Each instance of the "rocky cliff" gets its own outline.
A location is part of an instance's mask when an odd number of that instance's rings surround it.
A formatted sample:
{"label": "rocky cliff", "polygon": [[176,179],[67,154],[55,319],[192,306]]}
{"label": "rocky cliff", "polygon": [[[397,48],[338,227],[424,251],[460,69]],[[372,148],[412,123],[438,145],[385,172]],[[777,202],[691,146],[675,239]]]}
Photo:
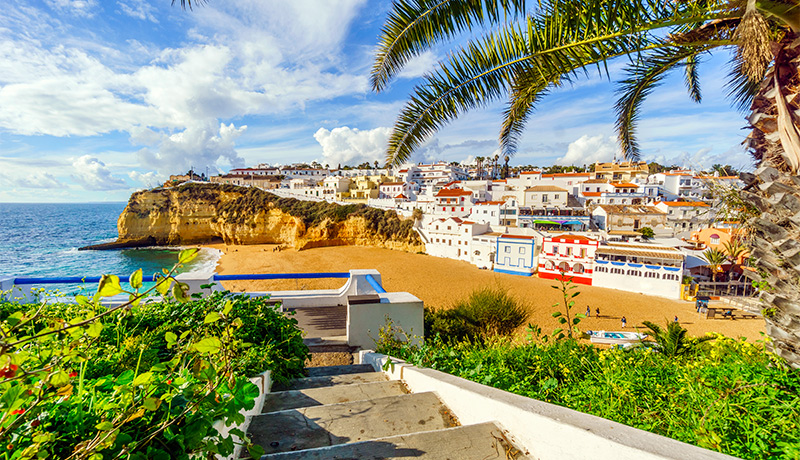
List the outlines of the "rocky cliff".
{"label": "rocky cliff", "polygon": [[118,220],[118,242],[88,248],[94,249],[162,245],[198,244],[221,241],[230,244],[283,244],[299,249],[339,245],[352,245],[390,248],[412,252],[424,251],[424,247],[410,220],[400,219],[394,211],[384,211],[360,205],[339,206],[334,204],[303,201],[279,197],[259,189],[216,184],[187,184],[178,187],[135,192]]}

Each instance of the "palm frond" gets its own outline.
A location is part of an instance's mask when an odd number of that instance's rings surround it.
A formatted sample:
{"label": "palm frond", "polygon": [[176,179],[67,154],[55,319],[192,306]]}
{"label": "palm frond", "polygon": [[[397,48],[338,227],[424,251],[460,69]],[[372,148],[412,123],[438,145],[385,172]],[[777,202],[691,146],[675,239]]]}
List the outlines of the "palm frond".
{"label": "palm frond", "polygon": [[509,108],[510,120],[503,132],[504,138],[509,140],[507,153],[513,153],[514,143],[528,114],[546,89],[557,83],[589,71],[594,66],[601,75],[607,75],[605,64],[608,60],[635,52],[669,46],[663,39],[663,31],[682,24],[694,23],[703,18],[726,17],[729,13],[723,9],[710,11],[698,7],[699,1],[689,1],[677,3],[654,0],[608,0],[601,2],[586,0],[553,0],[542,4],[540,11],[528,18],[525,30],[517,26],[508,26],[481,39],[472,41],[442,64],[440,69],[427,75],[402,110],[391,135],[387,152],[388,162],[394,164],[405,161],[415,149],[433,133],[465,111],[484,106],[513,90],[517,78],[523,77],[537,82],[536,90],[525,92],[528,102]]}
{"label": "palm frond", "polygon": [[[191,11],[193,3],[192,0],[179,0],[180,2],[181,7],[185,10],[187,6]],[[195,6],[204,4],[208,0],[194,0],[194,4]],[[174,6],[177,0],[172,0],[171,5]]]}
{"label": "palm frond", "polygon": [[374,91],[382,91],[394,75],[413,57],[419,54],[441,40],[453,37],[462,32],[486,24],[495,24],[502,20],[517,18],[526,12],[526,0],[398,0],[393,3],[393,7],[381,32],[380,43],[371,74],[371,83]]}
{"label": "palm frond", "polygon": [[732,105],[741,112],[746,112],[750,110],[753,100],[759,91],[763,77],[759,80],[750,78],[744,71],[742,61],[734,57],[730,63],[730,70],[728,73],[728,80],[725,86],[727,90],[727,97],[731,99]]}
{"label": "palm frond", "polygon": [[702,99],[698,71],[698,66],[700,62],[698,54],[692,54],[685,59],[685,82],[691,99],[696,103],[700,103]]}
{"label": "palm frond", "polygon": [[685,46],[670,45],[664,48],[659,49],[644,57],[638,62],[628,66],[625,70],[629,77],[619,82],[619,87],[617,92],[620,96],[615,105],[615,110],[617,114],[616,127],[623,154],[628,160],[638,160],[640,151],[635,132],[642,102],[655,88],[659,86],[668,72],[681,65],[686,65],[686,79],[690,95],[696,100],[700,99],[699,84],[697,80],[696,59],[697,55],[710,49],[717,45]]}

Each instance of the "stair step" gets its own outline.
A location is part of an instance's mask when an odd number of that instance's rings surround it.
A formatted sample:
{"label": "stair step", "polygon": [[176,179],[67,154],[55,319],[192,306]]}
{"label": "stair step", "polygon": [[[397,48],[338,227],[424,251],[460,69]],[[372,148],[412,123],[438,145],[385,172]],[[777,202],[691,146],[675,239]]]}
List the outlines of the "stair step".
{"label": "stair step", "polygon": [[387,381],[388,379],[385,374],[372,371],[373,372],[324,376],[316,377],[308,377],[295,379],[283,384],[277,383],[272,387],[273,391],[301,390],[305,389],[326,387],[336,385],[342,385],[357,384]]}
{"label": "stair step", "polygon": [[493,423],[482,423],[480,424],[380,438],[371,440],[306,450],[265,455],[261,460],[293,460],[297,459],[312,460],[354,459],[429,459],[471,460],[508,459],[523,460],[529,458],[510,444],[503,434],[501,429]]}
{"label": "stair step", "polygon": [[248,433],[253,443],[262,446],[267,454],[300,450],[368,440],[377,438],[452,427],[459,425],[434,393],[428,392],[386,397],[362,401],[302,408],[257,415],[252,419]]}
{"label": "stair step", "polygon": [[406,394],[407,392],[402,382],[396,380],[371,383],[340,385],[329,387],[274,392],[266,395],[262,413],[267,413],[291,409],[332,404],[336,404]]}
{"label": "stair step", "polygon": [[360,373],[370,372],[374,372],[374,368],[368,364],[359,364],[357,365],[351,365],[329,366],[307,368],[307,370],[309,377],[313,377],[337,375]]}

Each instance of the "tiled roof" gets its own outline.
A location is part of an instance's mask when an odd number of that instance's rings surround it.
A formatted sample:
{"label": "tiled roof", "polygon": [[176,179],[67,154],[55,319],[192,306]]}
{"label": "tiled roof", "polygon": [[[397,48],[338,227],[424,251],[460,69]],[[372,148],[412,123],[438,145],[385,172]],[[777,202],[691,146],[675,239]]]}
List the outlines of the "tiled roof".
{"label": "tiled roof", "polygon": [[589,180],[582,182],[585,184],[606,184],[610,182],[606,179],[589,179]]}
{"label": "tiled roof", "polygon": [[543,172],[539,171],[524,171],[519,174],[524,175],[529,175],[540,174]]}
{"label": "tiled roof", "polygon": [[597,240],[584,236],[565,234],[562,235],[554,236],[547,238],[555,242],[561,240],[576,241],[582,241],[593,242]]}
{"label": "tiled roof", "polygon": [[657,214],[662,215],[666,213],[652,206],[634,205],[599,205],[598,208],[602,209],[608,213],[615,214]]}
{"label": "tiled roof", "polygon": [[403,185],[406,183],[402,182],[386,182],[379,185],[384,186],[396,186]]}
{"label": "tiled roof", "polygon": [[630,183],[611,183],[612,186],[616,188],[636,188],[640,187],[636,184]]}
{"label": "tiled roof", "polygon": [[504,201],[482,201],[484,202],[479,202],[475,203],[475,206],[482,205],[501,205],[505,203]]}
{"label": "tiled roof", "polygon": [[708,204],[703,202],[675,201],[661,201],[654,204],[663,204],[667,206],[686,207],[708,207]]}
{"label": "tiled roof", "polygon": [[435,195],[436,197],[455,196],[463,196],[472,195],[472,192],[460,189],[442,189]]}
{"label": "tiled roof", "polygon": [[601,192],[582,192],[582,195],[588,197],[596,197],[601,196]]}
{"label": "tiled roof", "polygon": [[535,239],[535,236],[520,235],[504,234],[500,236],[502,238],[521,239],[525,239],[530,240]]}

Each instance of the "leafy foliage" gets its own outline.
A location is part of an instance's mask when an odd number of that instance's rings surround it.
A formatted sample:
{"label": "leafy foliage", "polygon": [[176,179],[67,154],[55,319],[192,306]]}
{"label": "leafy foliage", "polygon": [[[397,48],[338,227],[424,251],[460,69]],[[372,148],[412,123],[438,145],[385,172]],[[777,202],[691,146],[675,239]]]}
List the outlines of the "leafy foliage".
{"label": "leafy foliage", "polygon": [[779,358],[764,349],[763,344],[754,344],[717,335],[714,340],[697,347],[695,352],[669,356],[648,348],[620,349],[600,349],[575,340],[540,341],[518,344],[502,339],[479,342],[453,342],[441,337],[428,338],[421,347],[396,346],[392,349],[378,348],[379,352],[386,352],[417,365],[432,368],[510,392],[560,405],[609,419],[685,442],[747,459],[776,458],[797,458],[800,454],[800,374],[787,368]]}
{"label": "leafy foliage", "polygon": [[642,343],[667,356],[674,357],[697,351],[697,346],[701,343],[709,340],[713,340],[714,336],[708,335],[704,337],[692,337],[688,336],[688,331],[677,322],[669,322],[665,330],[656,324],[649,321],[643,321],[643,324],[651,331],[647,334],[651,337]]}
{"label": "leafy foliage", "polygon": [[[236,442],[244,445],[254,457],[260,456],[261,449],[250,444],[243,432],[234,429],[225,437],[216,430],[215,423],[236,424],[245,420],[241,412],[252,408],[259,389],[246,377],[272,368],[278,380],[300,375],[307,352],[294,319],[283,316],[264,301],[220,293],[205,299],[188,302],[186,288],[172,277],[179,263],[150,289],[177,299],[140,304],[141,273],[133,273],[130,302],[109,309],[98,302],[102,298],[124,292],[116,276],[103,276],[93,301],[78,295],[76,304],[51,303],[28,304],[0,303],[0,437],[1,458],[67,458],[100,460],[104,458],[187,458],[231,455]],[[184,264],[196,256],[196,250],[182,251],[178,259]]]}
{"label": "leafy foliage", "polygon": [[425,329],[429,335],[436,334],[460,340],[467,339],[472,340],[485,339],[490,337],[508,335],[524,324],[528,317],[525,307],[505,290],[499,288],[485,287],[473,291],[468,297],[455,303],[452,309],[426,310],[425,315]]}

